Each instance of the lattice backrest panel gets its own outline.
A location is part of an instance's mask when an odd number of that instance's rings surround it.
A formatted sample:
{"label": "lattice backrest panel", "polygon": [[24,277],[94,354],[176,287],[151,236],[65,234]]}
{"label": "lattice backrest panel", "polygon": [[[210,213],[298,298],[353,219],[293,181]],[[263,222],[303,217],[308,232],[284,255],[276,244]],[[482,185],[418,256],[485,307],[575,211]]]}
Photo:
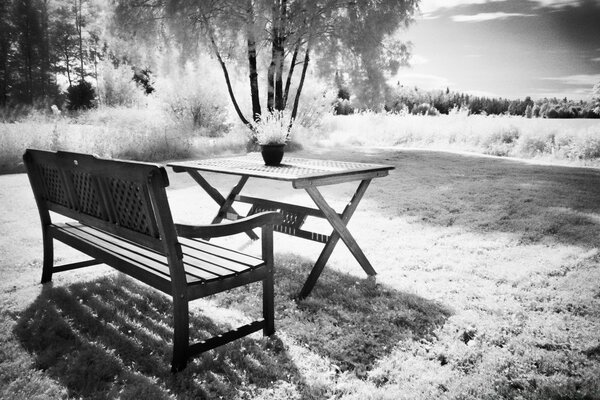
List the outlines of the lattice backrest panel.
{"label": "lattice backrest panel", "polygon": [[[90,155],[66,152],[51,152],[32,150],[27,150],[24,159],[33,184],[44,187],[37,192],[38,203],[42,201],[42,207],[78,220],[86,224],[118,235],[160,251],[164,251],[164,246],[160,242],[162,236],[160,229],[159,216],[166,220],[168,225],[173,225],[166,201],[165,187],[169,185],[165,169],[153,164],[100,159]],[[154,204],[160,198],[161,205]]]}
{"label": "lattice backrest panel", "polygon": [[62,179],[60,170],[57,167],[46,164],[37,165],[38,172],[44,189],[42,195],[45,200],[59,204],[66,207],[70,206],[67,196],[67,190]]}
{"label": "lattice backrest panel", "polygon": [[137,182],[128,181],[116,178],[108,178],[108,183],[111,203],[114,208],[116,220],[119,225],[147,235],[156,236],[156,224],[152,225],[153,218],[148,196],[145,195],[143,186]]}
{"label": "lattice backrest panel", "polygon": [[108,213],[103,210],[102,203],[99,192],[97,182],[91,174],[77,171],[71,171],[71,176],[77,200],[79,211],[97,218],[108,220]]}

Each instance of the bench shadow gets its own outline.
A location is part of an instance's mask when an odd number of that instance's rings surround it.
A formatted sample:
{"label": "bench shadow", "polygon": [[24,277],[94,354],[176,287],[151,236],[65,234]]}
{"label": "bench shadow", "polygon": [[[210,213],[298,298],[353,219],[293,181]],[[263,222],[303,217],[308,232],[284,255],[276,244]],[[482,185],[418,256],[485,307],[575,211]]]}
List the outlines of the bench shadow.
{"label": "bench shadow", "polygon": [[[119,273],[88,282],[71,284],[66,287],[54,287],[51,283],[44,286],[42,292],[20,316],[14,331],[24,348],[33,355],[35,368],[43,370],[67,389],[70,396],[88,399],[105,398],[157,399],[170,398],[173,393],[184,398],[232,398],[252,385],[257,390],[268,387],[270,383],[291,375],[300,379],[279,338],[275,335],[268,339],[260,338],[259,334],[246,337],[206,353],[190,361],[184,371],[177,374],[170,373],[171,350],[172,303],[167,297]],[[191,332],[193,340],[209,337],[232,327],[216,325],[210,317],[198,312],[192,312],[190,316]]]}
{"label": "bench shadow", "polygon": [[[116,274],[86,282],[57,287],[47,283],[40,294],[20,315],[14,333],[24,348],[33,355],[34,367],[44,371],[63,385],[71,396],[87,399],[106,398],[169,398],[173,395],[179,398],[250,398],[278,382],[293,387],[301,397],[319,390],[302,372],[302,361],[290,355],[289,346],[302,346],[309,351],[330,360],[336,372],[347,371],[364,380],[377,361],[399,344],[428,337],[452,313],[448,308],[417,296],[400,292],[368,281],[327,269],[309,298],[298,302],[292,298],[311,267],[311,262],[291,255],[277,256],[276,292],[276,334],[270,338],[262,338],[257,333],[203,354],[190,362],[183,372],[174,375],[170,373],[171,341],[171,302],[167,297],[120,274]],[[260,314],[261,292],[259,286],[240,288],[213,296],[211,301],[218,306],[236,309],[253,318]],[[191,330],[194,340],[210,336],[229,328],[217,325],[210,316],[196,310],[191,315]]]}

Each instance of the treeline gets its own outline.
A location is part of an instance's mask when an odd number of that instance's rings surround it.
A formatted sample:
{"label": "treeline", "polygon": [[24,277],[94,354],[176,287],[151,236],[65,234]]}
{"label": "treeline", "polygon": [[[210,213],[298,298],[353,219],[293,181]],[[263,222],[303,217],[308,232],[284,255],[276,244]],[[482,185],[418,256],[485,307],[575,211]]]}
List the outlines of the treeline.
{"label": "treeline", "polygon": [[[448,114],[454,112],[463,112],[472,115],[511,115],[532,118],[600,118],[600,100],[584,101],[574,101],[566,99],[548,98],[533,100],[528,96],[523,100],[510,100],[502,98],[491,98],[450,91],[449,89],[436,91],[428,91],[398,85],[397,87],[388,91],[383,108],[386,112],[419,115],[431,115]],[[361,109],[360,105],[352,103],[350,91],[347,87],[338,87],[338,98],[334,105],[334,112],[341,115],[353,114],[356,109]]]}
{"label": "treeline", "polygon": [[[100,40],[101,24],[101,0],[1,0],[0,5],[0,106],[29,105],[47,106],[51,104],[62,104],[66,95],[69,108],[86,107],[95,97],[91,80],[97,79],[97,64],[104,50]],[[64,80],[68,88],[66,93],[61,93],[58,77]]]}

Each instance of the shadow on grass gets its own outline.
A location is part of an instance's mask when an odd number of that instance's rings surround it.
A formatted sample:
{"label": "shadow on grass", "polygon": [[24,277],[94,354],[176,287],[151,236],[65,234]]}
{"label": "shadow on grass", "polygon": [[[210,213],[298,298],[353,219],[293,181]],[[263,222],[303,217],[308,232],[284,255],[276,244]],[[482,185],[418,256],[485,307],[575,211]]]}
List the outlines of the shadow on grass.
{"label": "shadow on grass", "polygon": [[[277,259],[276,290],[276,329],[293,342],[286,343],[276,335],[270,338],[247,337],[203,354],[192,361],[184,371],[176,375],[170,374],[171,340],[171,302],[168,298],[121,275],[116,275],[66,287],[54,287],[50,284],[45,285],[42,292],[28,308],[21,313],[14,332],[24,348],[34,356],[34,366],[65,386],[71,396],[86,398],[166,398],[173,395],[179,398],[251,398],[278,382],[302,397],[311,396],[319,390],[303,376],[300,359],[293,360],[288,346],[304,345],[310,352],[328,358],[333,364],[330,369],[354,372],[360,379],[399,342],[426,337],[451,314],[446,308],[421,298],[393,290],[329,270],[322,277],[310,298],[297,303],[292,299],[294,291],[306,276],[310,262],[285,256]],[[254,317],[260,313],[260,287],[239,289],[214,296],[217,305],[238,309]],[[193,312],[191,318],[193,340],[225,330],[202,312]]]}

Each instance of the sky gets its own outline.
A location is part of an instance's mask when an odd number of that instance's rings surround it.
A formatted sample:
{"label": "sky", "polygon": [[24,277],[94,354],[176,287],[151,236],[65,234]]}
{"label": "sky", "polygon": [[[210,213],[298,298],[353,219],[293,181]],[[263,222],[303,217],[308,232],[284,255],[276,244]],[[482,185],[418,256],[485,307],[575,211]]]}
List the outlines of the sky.
{"label": "sky", "polygon": [[405,31],[400,33],[402,40],[409,40],[413,43],[411,66],[400,70],[392,79],[393,83],[425,89],[444,89],[481,95],[514,99],[554,97],[576,100],[590,100],[593,85],[600,82],[600,0],[421,0],[420,9],[413,24]]}

